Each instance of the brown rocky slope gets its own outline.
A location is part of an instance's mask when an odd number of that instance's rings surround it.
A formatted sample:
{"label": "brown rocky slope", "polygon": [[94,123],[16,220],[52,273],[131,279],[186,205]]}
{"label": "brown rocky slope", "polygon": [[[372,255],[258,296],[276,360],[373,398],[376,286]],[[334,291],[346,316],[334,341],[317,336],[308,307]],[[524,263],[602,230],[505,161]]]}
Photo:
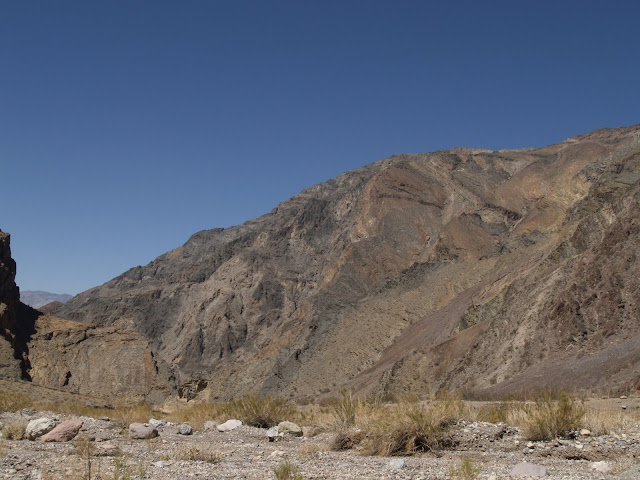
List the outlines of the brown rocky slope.
{"label": "brown rocky slope", "polygon": [[[169,373],[160,361],[156,361],[148,344],[138,333],[114,326],[107,327],[61,319],[33,309],[19,301],[19,289],[15,283],[16,265],[11,257],[9,233],[0,232],[0,378],[13,382],[23,381],[76,394],[100,397],[124,397],[130,400],[143,400],[158,401],[170,393],[166,386]],[[2,390],[8,388],[3,383]]]}
{"label": "brown rocky slope", "polygon": [[250,392],[273,393],[296,397],[316,396],[346,386],[383,396],[401,392],[430,393],[443,387],[500,393],[549,385],[582,388],[627,388],[636,386],[640,336],[638,307],[638,209],[640,170],[640,126],[600,130],[544,148],[500,151],[461,149],[390,157],[306,190],[261,217],[239,226],[196,233],[182,246],[72,299],[57,314],[67,319],[136,330],[148,341],[157,361],[173,369],[162,378],[166,385],[205,387],[204,396],[226,399]]}

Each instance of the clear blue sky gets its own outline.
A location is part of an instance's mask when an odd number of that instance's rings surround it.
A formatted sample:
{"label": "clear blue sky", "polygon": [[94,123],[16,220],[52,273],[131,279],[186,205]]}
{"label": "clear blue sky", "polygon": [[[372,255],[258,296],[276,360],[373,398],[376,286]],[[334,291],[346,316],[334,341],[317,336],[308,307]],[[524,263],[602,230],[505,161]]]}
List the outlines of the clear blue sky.
{"label": "clear blue sky", "polygon": [[430,151],[458,146],[509,148],[546,145],[599,127],[640,124],[640,2],[538,1],[188,1],[0,1],[0,175],[2,198],[0,229],[12,233],[12,250],[18,265],[18,284],[23,289],[77,294],[184,243],[193,232],[238,224],[265,213],[302,189],[395,153]]}

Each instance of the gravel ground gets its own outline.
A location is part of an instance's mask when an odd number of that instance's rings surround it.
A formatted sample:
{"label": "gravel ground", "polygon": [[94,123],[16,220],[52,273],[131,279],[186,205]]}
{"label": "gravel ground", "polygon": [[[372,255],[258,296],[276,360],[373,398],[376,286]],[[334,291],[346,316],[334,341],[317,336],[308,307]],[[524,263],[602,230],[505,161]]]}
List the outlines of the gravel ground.
{"label": "gravel ground", "polygon": [[[456,448],[409,457],[377,457],[363,456],[354,451],[334,452],[327,450],[332,438],[332,433],[322,433],[312,437],[284,437],[275,442],[268,442],[265,429],[242,426],[229,432],[197,431],[187,436],[178,434],[178,424],[168,424],[161,428],[159,437],[149,440],[131,440],[127,431],[108,419],[74,417],[85,421],[79,437],[95,439],[91,444],[91,479],[137,479],[275,479],[273,470],[287,460],[298,468],[304,479],[450,479],[450,467],[460,464],[462,457],[469,457],[481,469],[478,479],[519,478],[510,474],[515,465],[524,462],[546,467],[546,479],[640,479],[640,432],[603,436],[579,435],[574,439],[549,442],[528,442],[523,440],[518,429],[506,425],[476,422],[460,422],[452,428]],[[0,444],[0,479],[86,479],[88,462],[79,454],[78,441],[63,443],[45,443],[38,441],[1,439]],[[0,415],[0,422],[24,421],[45,416],[61,421],[71,417],[44,412],[23,412]],[[178,460],[180,452],[195,452],[195,448],[210,455],[215,462]]]}

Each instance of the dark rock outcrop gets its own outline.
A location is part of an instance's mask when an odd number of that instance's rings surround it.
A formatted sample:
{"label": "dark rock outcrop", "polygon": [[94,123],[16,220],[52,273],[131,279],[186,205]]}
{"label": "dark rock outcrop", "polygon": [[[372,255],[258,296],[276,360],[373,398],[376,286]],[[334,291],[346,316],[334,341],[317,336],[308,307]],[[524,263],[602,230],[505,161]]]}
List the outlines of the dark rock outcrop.
{"label": "dark rock outcrop", "polygon": [[10,234],[0,231],[0,376],[5,378],[18,379],[22,378],[22,361],[23,345],[18,317],[20,308],[19,295],[19,290],[15,283],[16,269],[16,262],[11,258],[10,241]]}
{"label": "dark rock outcrop", "polygon": [[[564,383],[583,387],[636,385],[633,373],[640,356],[636,338],[638,332],[635,198],[639,180],[640,126],[600,130],[540,149],[490,151],[457,149],[426,154],[396,155],[308,189],[259,218],[236,227],[197,232],[184,245],[70,300],[58,313],[68,319],[133,329],[145,337],[159,362],[170,366],[177,385],[207,385],[199,394],[228,399],[251,391],[313,397],[348,385],[383,396],[402,391],[431,392],[444,387],[488,392]],[[593,368],[600,361],[607,369]]]}

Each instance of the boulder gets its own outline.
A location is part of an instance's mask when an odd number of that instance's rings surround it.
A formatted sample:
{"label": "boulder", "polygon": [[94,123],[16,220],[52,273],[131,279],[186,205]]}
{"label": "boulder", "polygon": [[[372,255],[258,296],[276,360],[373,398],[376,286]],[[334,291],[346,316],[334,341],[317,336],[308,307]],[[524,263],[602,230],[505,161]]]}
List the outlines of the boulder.
{"label": "boulder", "polygon": [[278,426],[274,426],[274,427],[269,428],[266,433],[269,442],[273,442],[275,441],[283,435],[279,433]]}
{"label": "boulder", "polygon": [[232,430],[242,425],[242,424],[241,420],[231,419],[216,427],[218,431],[223,432],[231,431]]}
{"label": "boulder", "polygon": [[58,425],[46,434],[40,437],[40,440],[44,442],[66,442],[75,438],[83,425],[83,421],[76,419],[71,419],[65,421]]}
{"label": "boulder", "polygon": [[52,419],[45,417],[32,420],[27,424],[25,431],[25,438],[30,440],[34,440],[48,433],[55,428],[56,422]]}
{"label": "boulder", "polygon": [[292,422],[287,421],[283,421],[278,424],[278,432],[281,434],[286,434],[299,437],[303,435],[302,428],[296,424]]}
{"label": "boulder", "polygon": [[152,426],[139,423],[132,423],[129,427],[130,438],[135,439],[148,439],[157,437],[158,433],[157,429]]}
{"label": "boulder", "polygon": [[166,422],[162,420],[154,419],[153,418],[148,421],[149,425],[155,428],[159,428],[165,426],[166,424]]}
{"label": "boulder", "polygon": [[192,427],[190,425],[186,424],[181,424],[178,428],[178,434],[183,435],[191,435],[193,431]]}

